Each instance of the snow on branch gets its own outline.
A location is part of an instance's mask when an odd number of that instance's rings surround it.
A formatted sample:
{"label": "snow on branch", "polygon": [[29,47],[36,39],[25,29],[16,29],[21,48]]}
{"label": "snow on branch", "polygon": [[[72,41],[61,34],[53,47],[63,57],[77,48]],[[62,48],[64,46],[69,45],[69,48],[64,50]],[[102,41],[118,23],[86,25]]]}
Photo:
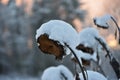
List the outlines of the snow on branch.
{"label": "snow on branch", "polygon": [[73,80],[73,75],[69,69],[63,65],[60,65],[56,67],[50,67],[45,70],[44,71],[42,75],[41,80]]}

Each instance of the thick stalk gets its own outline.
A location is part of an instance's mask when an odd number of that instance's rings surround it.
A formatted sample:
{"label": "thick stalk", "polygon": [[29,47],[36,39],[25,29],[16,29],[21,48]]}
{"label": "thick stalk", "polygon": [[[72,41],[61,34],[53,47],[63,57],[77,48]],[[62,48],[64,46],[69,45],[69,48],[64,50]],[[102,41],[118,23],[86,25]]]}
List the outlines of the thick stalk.
{"label": "thick stalk", "polygon": [[74,51],[70,48],[70,46],[65,43],[65,44],[70,50],[73,54],[77,61],[80,67],[81,71],[83,75],[84,80],[87,80],[84,70],[77,56]]}

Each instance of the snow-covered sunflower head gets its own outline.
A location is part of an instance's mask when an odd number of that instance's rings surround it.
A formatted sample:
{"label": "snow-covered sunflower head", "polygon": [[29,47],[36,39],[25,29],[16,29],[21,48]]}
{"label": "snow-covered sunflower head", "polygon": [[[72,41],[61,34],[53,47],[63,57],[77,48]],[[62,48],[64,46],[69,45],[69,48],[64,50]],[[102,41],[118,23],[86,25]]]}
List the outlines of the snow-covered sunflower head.
{"label": "snow-covered sunflower head", "polygon": [[39,48],[42,52],[54,55],[55,57],[56,55],[56,59],[62,59],[67,53],[67,55],[70,54],[70,51],[65,44],[67,44],[72,47],[75,47],[78,43],[77,31],[68,23],[60,20],[51,20],[47,22],[42,24],[38,30],[37,30],[36,34],[36,38],[38,45]]}

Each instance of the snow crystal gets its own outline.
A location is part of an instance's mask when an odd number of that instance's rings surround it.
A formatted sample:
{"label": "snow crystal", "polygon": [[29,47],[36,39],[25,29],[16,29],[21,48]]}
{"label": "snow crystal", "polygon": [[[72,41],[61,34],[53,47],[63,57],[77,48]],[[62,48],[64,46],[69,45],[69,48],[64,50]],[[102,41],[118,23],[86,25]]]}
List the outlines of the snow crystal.
{"label": "snow crystal", "polygon": [[108,21],[110,21],[112,16],[108,14],[105,15],[100,17],[96,17],[93,19],[96,26],[97,25],[99,27],[104,28],[108,28],[109,26]]}
{"label": "snow crystal", "polygon": [[[105,76],[100,73],[93,71],[87,70],[88,78],[88,80],[107,80],[107,78],[105,77],[103,77]],[[82,73],[79,73],[80,80],[84,80]]]}
{"label": "snow crystal", "polygon": [[46,69],[43,73],[42,78],[41,76],[41,80],[67,80],[65,79],[69,80],[73,80],[73,75],[69,70],[68,68],[62,65],[57,66],[59,67],[50,67]]}

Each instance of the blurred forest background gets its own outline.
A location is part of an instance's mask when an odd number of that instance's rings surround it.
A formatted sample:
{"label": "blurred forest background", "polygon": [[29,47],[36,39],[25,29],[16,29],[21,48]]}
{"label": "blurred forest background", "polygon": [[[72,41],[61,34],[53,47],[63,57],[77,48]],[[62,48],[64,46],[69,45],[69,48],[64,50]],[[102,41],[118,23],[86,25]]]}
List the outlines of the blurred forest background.
{"label": "blurred forest background", "polygon": [[[93,17],[97,17],[108,13],[115,17],[119,25],[120,25],[120,15],[119,17],[120,11],[120,4],[119,6],[120,1],[118,0],[99,0],[101,1],[93,0],[0,0],[0,75],[18,75],[16,74],[23,75],[29,75],[36,76],[41,75],[42,71],[46,68],[50,66],[54,66],[62,63],[59,63],[61,62],[55,60],[54,56],[44,55],[37,47],[36,41],[35,39],[36,29],[38,29],[42,23],[43,23],[52,19],[60,19],[65,21],[73,25],[78,32],[82,30],[83,28],[91,26],[97,28],[93,23]],[[117,40],[115,40],[114,35],[115,30],[114,26],[116,25],[112,24],[111,23],[112,26],[108,29],[110,30],[97,29],[100,31],[101,35],[103,35],[111,48],[111,50],[115,56],[116,58],[120,59],[120,53],[119,55],[120,50],[120,46],[118,44]],[[66,65],[68,68],[74,72],[74,68],[73,64],[68,55],[68,57],[63,60],[62,64]]]}

